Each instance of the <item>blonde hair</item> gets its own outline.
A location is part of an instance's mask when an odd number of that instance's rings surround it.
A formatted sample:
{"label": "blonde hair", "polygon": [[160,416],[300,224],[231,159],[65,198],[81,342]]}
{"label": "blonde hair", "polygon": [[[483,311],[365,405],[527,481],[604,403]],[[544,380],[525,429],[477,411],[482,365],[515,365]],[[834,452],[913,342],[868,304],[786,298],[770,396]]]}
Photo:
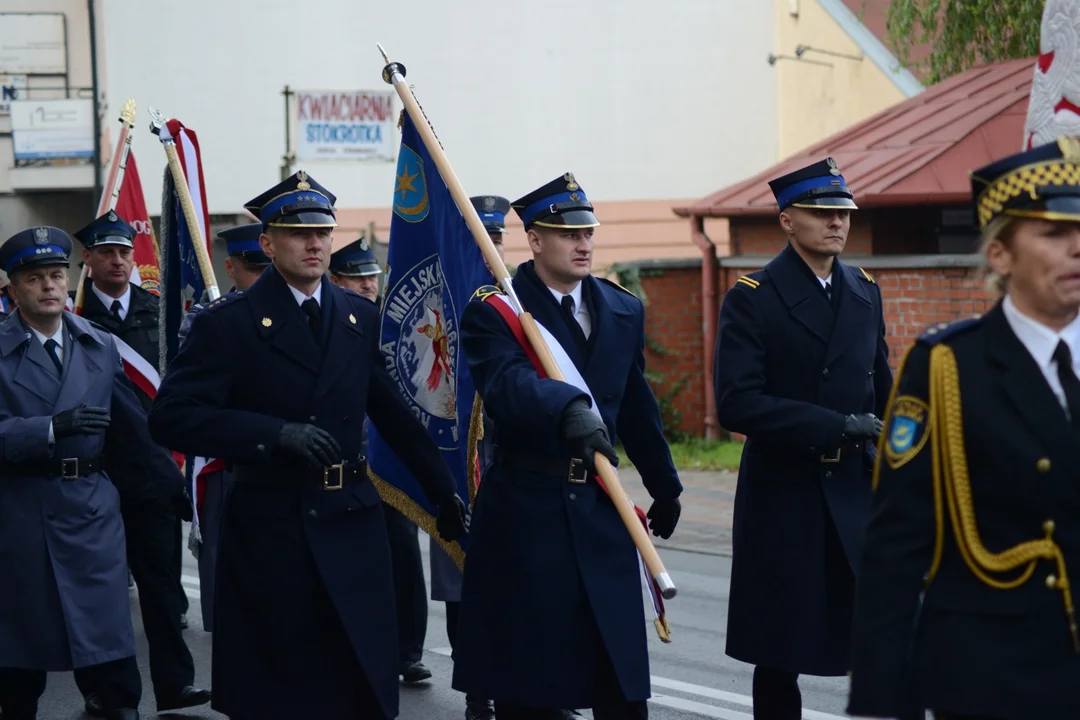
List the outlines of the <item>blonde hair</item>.
{"label": "blonde hair", "polygon": [[988,265],[987,250],[991,241],[996,240],[1006,244],[1010,241],[1015,230],[1014,217],[1002,214],[993,219],[987,226],[982,233],[980,249],[984,271],[986,289],[995,300],[1001,299],[1008,292],[1009,278],[994,271]]}

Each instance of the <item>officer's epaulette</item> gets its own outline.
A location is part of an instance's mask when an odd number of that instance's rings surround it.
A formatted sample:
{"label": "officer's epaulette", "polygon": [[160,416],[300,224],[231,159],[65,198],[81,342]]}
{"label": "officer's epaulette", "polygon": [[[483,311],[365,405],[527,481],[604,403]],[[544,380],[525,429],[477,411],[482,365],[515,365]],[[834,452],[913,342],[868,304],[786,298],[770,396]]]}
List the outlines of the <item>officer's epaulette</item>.
{"label": "officer's epaulette", "polygon": [[745,286],[752,290],[756,289],[760,286],[762,281],[753,277],[750,275],[743,275],[737,279],[736,284]]}
{"label": "officer's epaulette", "polygon": [[501,294],[502,292],[497,286],[491,285],[483,285],[474,292],[470,299],[470,302],[476,301],[483,302],[489,297],[493,295]]}
{"label": "officer's epaulette", "polygon": [[872,284],[876,284],[872,276],[867,273],[863,268],[859,267],[858,269],[860,273],[862,278],[866,281]]}
{"label": "officer's epaulette", "polygon": [[940,323],[927,328],[918,338],[918,342],[932,346],[979,326],[982,321],[982,315],[947,323]]}
{"label": "officer's epaulette", "polygon": [[601,277],[597,277],[597,279],[631,296],[636,298],[633,292],[622,286],[616,282],[607,278]]}
{"label": "officer's epaulette", "polygon": [[226,294],[211,302],[203,309],[207,311],[215,310],[220,308],[244,297],[244,292],[238,290],[227,294]]}

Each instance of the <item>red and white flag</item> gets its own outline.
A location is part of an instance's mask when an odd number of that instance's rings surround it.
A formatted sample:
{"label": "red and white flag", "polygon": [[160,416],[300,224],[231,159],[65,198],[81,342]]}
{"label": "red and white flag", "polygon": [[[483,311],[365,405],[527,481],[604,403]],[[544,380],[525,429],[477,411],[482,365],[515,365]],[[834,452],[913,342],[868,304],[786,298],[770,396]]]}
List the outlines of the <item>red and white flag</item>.
{"label": "red and white flag", "polygon": [[156,295],[160,295],[160,263],[158,258],[157,243],[146,205],[142,186],[133,152],[129,152],[126,168],[117,201],[116,213],[135,229],[133,267],[130,282]]}

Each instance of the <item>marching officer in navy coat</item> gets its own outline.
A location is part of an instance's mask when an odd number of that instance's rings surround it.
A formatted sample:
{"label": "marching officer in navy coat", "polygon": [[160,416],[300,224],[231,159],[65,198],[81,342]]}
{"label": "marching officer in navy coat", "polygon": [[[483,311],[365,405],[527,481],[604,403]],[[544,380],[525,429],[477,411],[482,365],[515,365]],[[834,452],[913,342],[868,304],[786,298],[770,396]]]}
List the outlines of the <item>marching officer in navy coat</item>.
{"label": "marching officer in navy coat", "polygon": [[779,222],[790,243],[763,269],[740,278],[725,297],[720,312],[714,374],[718,422],[728,430],[746,435],[734,506],[733,548],[726,652],[735,659],[754,664],[754,716],[760,720],[784,720],[802,717],[797,675],[843,676],[849,669],[854,578],[870,509],[873,441],[878,435],[891,381],[880,288],[866,272],[840,262],[856,203],[831,157],[770,182],[780,210]]}
{"label": "marching officer in navy coat", "polygon": [[[425,582],[417,526],[387,502],[384,506],[394,579],[399,649],[399,674],[407,685],[431,678],[431,671],[421,661],[426,634],[428,613]],[[329,269],[330,279],[335,284],[353,291],[378,304],[380,268],[374,251],[364,236],[331,254]],[[363,432],[363,452],[366,456],[369,423],[365,420]]]}
{"label": "marching officer in navy coat", "polygon": [[[0,618],[0,702],[5,720],[35,719],[38,699],[45,689],[47,672],[79,669],[100,694],[103,717],[136,719],[141,690],[128,597],[125,531],[120,511],[121,497],[166,503],[183,485],[170,457],[152,442],[147,431],[146,416],[127,379],[114,340],[101,327],[64,310],[72,239],[53,227],[35,227],[15,235],[0,247],[0,265],[9,274],[19,309],[0,326],[0,534]],[[126,457],[126,473],[107,477],[107,457]]]}
{"label": "marching officer in navy coat", "polygon": [[[159,711],[202,705],[210,701],[210,690],[194,687],[194,661],[183,637],[188,599],[180,581],[182,557],[182,519],[191,519],[190,499],[182,492],[182,488],[169,502],[147,502],[121,491],[121,508],[129,541],[128,561],[138,588],[142,620],[149,647],[150,672]],[[83,317],[98,324],[126,343],[154,367],[158,367],[158,297],[130,282],[136,230],[111,210],[74,234],[84,245],[83,257],[93,270],[84,295]],[[100,694],[83,671],[75,671],[75,681],[85,697],[86,712],[93,716],[101,716]],[[111,460],[110,476],[115,480],[139,469],[127,467],[127,455],[120,455]],[[151,399],[140,390],[135,392],[148,411]],[[167,470],[171,476],[180,476],[174,464]]]}
{"label": "marching officer in navy coat", "polygon": [[523,305],[559,341],[588,384],[600,415],[593,413],[589,394],[568,383],[541,378],[499,311],[479,293],[463,312],[461,327],[464,352],[478,390],[494,423],[495,459],[481,483],[471,524],[455,650],[454,688],[494,700],[498,720],[549,718],[553,708],[593,708],[595,719],[646,718],[650,681],[639,565],[635,547],[616,510],[589,472],[596,450],[617,462],[611,443],[620,437],[654,501],[649,513],[653,533],[669,538],[679,517],[681,487],[662,430],[658,405],[644,375],[644,307],[634,295],[590,275],[594,230],[599,224],[583,191],[569,172],[512,204],[526,227],[534,260],[519,266],[513,285]]}
{"label": "marching officer in navy coat", "polygon": [[436,444],[399,394],[380,353],[378,308],[367,299],[333,285],[325,275],[330,255],[335,197],[302,170],[244,206],[262,221],[261,247],[274,264],[245,292],[223,297],[198,314],[186,340],[163,381],[150,415],[150,430],[160,443],[190,455],[222,458],[232,463],[235,484],[227,501],[218,567],[213,652],[214,708],[236,720],[394,718],[398,711],[397,654],[392,577],[381,499],[368,477],[360,435],[366,413],[417,479],[438,511],[438,531],[449,540],[464,532],[464,509]]}
{"label": "marching officer in navy coat", "polygon": [[1014,720],[1080,718],[1080,640],[1075,609],[1080,562],[1080,144],[1072,137],[1005,158],[972,173],[973,194],[992,291],[1000,299],[986,315],[928,328],[904,357],[890,403],[875,474],[876,488],[857,589],[849,714],[860,717],[923,718],[928,708],[937,720]]}
{"label": "marching officer in navy coat", "polygon": [[[200,540],[197,549],[203,629],[207,632],[213,632],[214,605],[217,563],[224,516],[225,503],[233,484],[232,473],[226,468],[201,475],[200,482],[205,484],[201,497],[192,498],[192,503],[198,503],[198,523]],[[258,243],[263,228],[261,222],[227,228],[220,231],[217,236],[226,243],[225,269],[233,283],[229,293],[246,291],[271,263]],[[197,313],[205,308],[205,304],[195,304],[190,307],[181,324],[178,334],[180,343],[184,342]]]}

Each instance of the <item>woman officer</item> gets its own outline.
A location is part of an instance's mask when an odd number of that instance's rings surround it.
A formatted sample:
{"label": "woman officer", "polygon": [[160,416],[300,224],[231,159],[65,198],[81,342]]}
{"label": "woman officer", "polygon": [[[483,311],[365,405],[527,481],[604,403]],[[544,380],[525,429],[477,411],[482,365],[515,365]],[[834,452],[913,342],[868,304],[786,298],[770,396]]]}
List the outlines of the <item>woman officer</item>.
{"label": "woman officer", "polygon": [[992,289],[1001,298],[985,316],[928,329],[902,360],[879,445],[874,505],[857,587],[849,713],[858,717],[921,718],[926,707],[940,720],[1014,720],[1080,718],[1080,652],[1071,579],[1080,579],[1080,230],[1080,141],[1067,139],[1015,155],[972,173],[973,192]]}

